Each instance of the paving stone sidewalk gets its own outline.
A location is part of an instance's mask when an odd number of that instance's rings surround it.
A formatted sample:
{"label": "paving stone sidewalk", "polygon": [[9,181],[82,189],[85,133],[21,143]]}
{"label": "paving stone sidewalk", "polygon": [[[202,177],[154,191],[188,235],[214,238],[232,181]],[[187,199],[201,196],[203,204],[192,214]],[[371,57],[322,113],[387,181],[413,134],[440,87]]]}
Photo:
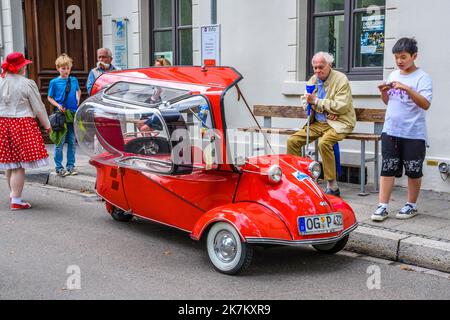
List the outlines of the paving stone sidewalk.
{"label": "paving stone sidewalk", "polygon": [[[415,265],[422,267],[438,270],[450,273],[450,194],[427,191],[422,191],[419,203],[419,209],[420,215],[410,220],[403,221],[395,219],[396,214],[404,204],[406,200],[406,189],[399,187],[395,188],[390,209],[391,218],[382,223],[373,223],[370,218],[378,203],[378,195],[374,194],[364,197],[358,196],[360,185],[344,184],[340,186],[343,199],[348,202],[355,212],[361,226],[352,234],[347,250],[372,256]],[[78,149],[77,156],[77,166],[78,176],[62,178],[56,176],[53,168],[27,171],[27,181],[41,183],[63,188],[80,191],[94,191],[96,171],[89,163],[89,157]],[[47,148],[52,159],[54,147],[49,145]]]}
{"label": "paving stone sidewalk", "polygon": [[355,212],[360,226],[352,235],[347,249],[356,252],[368,255],[446,272],[450,272],[450,194],[427,191],[422,191],[419,201],[419,209],[420,215],[412,219],[404,221],[395,219],[396,215],[406,202],[407,189],[398,187],[394,189],[390,210],[390,218],[382,223],[373,222],[370,218],[378,203],[378,194],[371,194],[366,197],[358,197],[359,185],[342,185],[341,190],[343,197],[351,206]]}

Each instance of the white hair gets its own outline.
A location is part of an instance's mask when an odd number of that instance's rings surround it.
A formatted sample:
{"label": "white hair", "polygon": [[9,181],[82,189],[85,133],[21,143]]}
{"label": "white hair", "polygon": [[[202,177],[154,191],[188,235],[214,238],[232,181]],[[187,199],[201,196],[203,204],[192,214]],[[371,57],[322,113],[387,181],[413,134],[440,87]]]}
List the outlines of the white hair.
{"label": "white hair", "polygon": [[97,54],[98,53],[101,51],[106,51],[109,57],[112,57],[113,56],[112,51],[108,48],[101,48],[97,50]]}
{"label": "white hair", "polygon": [[333,66],[334,60],[335,62],[333,55],[329,54],[331,53],[323,52],[319,52],[315,54],[312,60],[313,64],[316,59],[321,58],[327,63],[331,66]]}

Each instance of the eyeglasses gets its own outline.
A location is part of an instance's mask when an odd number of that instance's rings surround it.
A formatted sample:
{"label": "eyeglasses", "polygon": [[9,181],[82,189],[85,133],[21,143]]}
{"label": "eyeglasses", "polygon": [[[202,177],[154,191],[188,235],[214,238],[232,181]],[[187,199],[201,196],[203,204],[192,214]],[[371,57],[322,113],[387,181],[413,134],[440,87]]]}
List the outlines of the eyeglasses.
{"label": "eyeglasses", "polygon": [[110,56],[98,56],[98,59],[110,58]]}

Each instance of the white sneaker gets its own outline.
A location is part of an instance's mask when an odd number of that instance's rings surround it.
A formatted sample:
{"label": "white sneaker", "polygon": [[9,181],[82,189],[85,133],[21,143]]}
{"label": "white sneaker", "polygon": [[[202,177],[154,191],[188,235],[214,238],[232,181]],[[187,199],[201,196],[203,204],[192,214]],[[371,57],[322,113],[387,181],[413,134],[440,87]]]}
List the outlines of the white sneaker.
{"label": "white sneaker", "polygon": [[388,219],[389,214],[386,208],[382,206],[379,206],[372,216],[371,219],[375,222],[382,222]]}
{"label": "white sneaker", "polygon": [[396,218],[400,220],[405,220],[410,219],[418,215],[418,210],[413,207],[412,205],[408,204],[406,204],[400,211],[397,215]]}

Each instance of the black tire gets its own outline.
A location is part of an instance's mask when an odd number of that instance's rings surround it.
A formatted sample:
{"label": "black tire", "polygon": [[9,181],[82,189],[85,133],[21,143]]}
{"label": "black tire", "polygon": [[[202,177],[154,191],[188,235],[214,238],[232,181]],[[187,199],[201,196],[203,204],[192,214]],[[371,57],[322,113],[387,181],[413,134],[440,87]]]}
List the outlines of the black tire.
{"label": "black tire", "polygon": [[[217,223],[209,230],[206,242],[208,256],[212,264],[217,271],[223,274],[230,275],[236,275],[246,270],[251,263],[253,255],[253,248],[246,243],[242,241],[238,233],[233,226],[227,223],[221,223]],[[227,249],[233,248],[236,250],[232,250],[231,257],[224,257],[227,253],[223,245],[220,249],[218,245],[219,242],[227,242]]]}
{"label": "black tire", "polygon": [[319,252],[323,254],[333,255],[343,250],[347,244],[349,239],[349,235],[348,235],[336,243],[321,245],[313,245],[313,248]]}
{"label": "black tire", "polygon": [[133,215],[125,212],[123,210],[116,208],[114,208],[111,214],[112,218],[116,221],[121,222],[129,222],[133,219]]}

